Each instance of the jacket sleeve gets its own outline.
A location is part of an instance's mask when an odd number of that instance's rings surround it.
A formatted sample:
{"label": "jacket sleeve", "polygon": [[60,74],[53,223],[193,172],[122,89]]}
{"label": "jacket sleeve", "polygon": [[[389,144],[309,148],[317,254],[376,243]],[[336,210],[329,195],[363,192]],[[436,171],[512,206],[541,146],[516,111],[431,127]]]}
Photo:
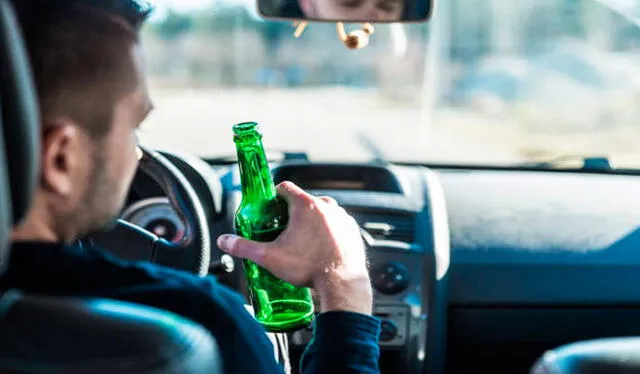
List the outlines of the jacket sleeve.
{"label": "jacket sleeve", "polygon": [[359,313],[335,311],[321,314],[315,320],[313,337],[303,355],[301,362],[301,373],[306,374],[326,373],[363,374],[379,374],[379,367],[378,363],[380,352],[378,342],[380,330],[380,322],[377,318]]}

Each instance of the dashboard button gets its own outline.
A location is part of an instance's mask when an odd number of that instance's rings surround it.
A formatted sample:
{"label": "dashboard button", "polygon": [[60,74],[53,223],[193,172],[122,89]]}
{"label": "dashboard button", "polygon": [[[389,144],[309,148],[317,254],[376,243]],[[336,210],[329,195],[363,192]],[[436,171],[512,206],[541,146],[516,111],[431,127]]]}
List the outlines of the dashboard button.
{"label": "dashboard button", "polygon": [[410,275],[408,269],[403,264],[396,262],[388,262],[375,269],[373,273],[373,285],[376,290],[384,294],[388,294],[390,295],[397,294],[405,290],[409,286]]}
{"label": "dashboard button", "polygon": [[387,319],[383,319],[381,322],[381,326],[380,341],[387,342],[393,340],[398,334],[398,328],[395,322],[391,320]]}

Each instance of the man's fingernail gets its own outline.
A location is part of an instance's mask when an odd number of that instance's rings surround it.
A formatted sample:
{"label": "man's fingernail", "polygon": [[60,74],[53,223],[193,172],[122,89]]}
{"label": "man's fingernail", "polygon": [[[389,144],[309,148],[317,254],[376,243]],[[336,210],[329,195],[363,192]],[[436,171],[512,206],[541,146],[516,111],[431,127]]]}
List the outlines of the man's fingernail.
{"label": "man's fingernail", "polygon": [[231,249],[231,245],[232,246],[235,239],[235,235],[225,234],[226,235],[221,235],[217,240],[217,244],[220,249],[227,250]]}

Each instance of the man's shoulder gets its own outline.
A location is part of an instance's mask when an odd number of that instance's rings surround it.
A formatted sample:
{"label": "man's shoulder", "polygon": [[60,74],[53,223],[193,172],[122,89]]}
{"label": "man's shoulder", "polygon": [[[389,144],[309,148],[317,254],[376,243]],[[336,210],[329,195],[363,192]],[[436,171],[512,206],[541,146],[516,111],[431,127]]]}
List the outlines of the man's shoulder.
{"label": "man's shoulder", "polygon": [[131,302],[169,311],[199,323],[211,332],[218,340],[224,359],[237,367],[236,372],[255,372],[259,368],[262,372],[270,373],[279,371],[273,356],[273,348],[263,329],[245,308],[245,300],[241,295],[218,282],[212,276],[204,277],[145,262],[134,262],[121,260],[97,248],[75,248],[34,243],[12,245],[14,251],[11,256],[8,270],[0,279],[0,289],[16,288],[28,293],[63,296],[107,298]]}

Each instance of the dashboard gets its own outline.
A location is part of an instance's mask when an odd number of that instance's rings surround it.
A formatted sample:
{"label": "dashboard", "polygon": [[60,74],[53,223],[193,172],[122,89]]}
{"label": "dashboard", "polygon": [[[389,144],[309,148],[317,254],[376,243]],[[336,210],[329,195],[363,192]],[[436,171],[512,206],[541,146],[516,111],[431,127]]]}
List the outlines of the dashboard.
{"label": "dashboard", "polygon": [[[374,296],[374,313],[384,322],[380,338],[382,373],[461,373],[485,371],[495,373],[527,372],[532,363],[546,350],[565,343],[592,338],[640,334],[640,293],[633,287],[640,282],[640,180],[637,176],[556,171],[471,169],[385,164],[329,164],[287,160],[271,165],[275,181],[290,180],[313,193],[333,197],[358,221],[367,245]],[[239,175],[235,163],[209,164],[197,158],[165,152],[193,184],[207,211],[212,238],[233,230],[233,216],[241,198]],[[152,182],[139,175],[134,183],[124,217],[169,240],[179,238],[182,229],[162,191]],[[293,361],[297,360],[312,333],[304,329],[289,336]],[[221,275],[219,280],[237,288],[244,284],[241,265]],[[221,253],[214,251],[212,260],[220,262]]]}

